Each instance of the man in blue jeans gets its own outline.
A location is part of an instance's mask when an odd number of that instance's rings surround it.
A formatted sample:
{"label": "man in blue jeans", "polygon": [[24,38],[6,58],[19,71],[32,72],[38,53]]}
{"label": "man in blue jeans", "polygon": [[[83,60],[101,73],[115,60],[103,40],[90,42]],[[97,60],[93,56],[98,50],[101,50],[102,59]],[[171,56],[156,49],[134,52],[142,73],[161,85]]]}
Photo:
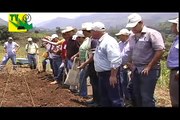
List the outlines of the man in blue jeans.
{"label": "man in blue jeans", "polygon": [[118,42],[112,37],[105,32],[106,29],[104,24],[100,22],[94,22],[92,28],[92,37],[93,39],[97,39],[97,45],[94,56],[94,64],[96,72],[97,72],[99,85],[99,93],[100,103],[99,101],[100,106],[105,107],[123,107],[124,105],[122,96],[120,94],[119,82],[117,78],[118,74],[118,69],[121,64],[122,60],[121,55],[121,51],[120,53]]}
{"label": "man in blue jeans", "polygon": [[119,33],[115,34],[119,40],[119,45],[122,56],[122,63],[119,70],[120,74],[120,80],[122,91],[123,96],[125,104],[125,106],[130,106],[131,104],[132,98],[130,97],[132,97],[130,93],[131,93],[130,89],[132,88],[128,89],[130,87],[129,83],[130,79],[128,78],[130,78],[129,71],[130,73],[127,63],[128,63],[129,51],[130,51],[129,48],[129,40],[130,32],[129,30],[124,28],[119,31]]}
{"label": "man in blue jeans", "polygon": [[149,28],[145,26],[140,15],[135,13],[134,13],[128,16],[128,22],[126,26],[126,27],[131,29],[133,33],[129,38],[130,51],[132,64],[131,65],[132,74],[133,94],[135,98],[135,106],[138,107],[155,107],[154,92],[157,81],[160,75],[160,60],[164,52],[165,47],[163,39],[161,33],[153,29]]}
{"label": "man in blue jeans", "polygon": [[16,54],[18,50],[20,47],[16,42],[14,42],[12,37],[8,37],[8,41],[4,43],[4,49],[6,54],[5,55],[3,58],[3,59],[0,65],[0,70],[2,70],[7,63],[10,58],[12,61],[13,66],[13,70],[17,69],[16,68]]}
{"label": "man in blue jeans", "polygon": [[36,59],[37,55],[38,54],[39,54],[38,50],[39,48],[37,44],[33,42],[32,38],[28,38],[28,42],[25,47],[27,54],[27,56],[30,68],[32,69],[36,69],[37,63],[37,57]]}
{"label": "man in blue jeans", "polygon": [[175,40],[173,42],[172,46],[171,46],[169,54],[167,60],[167,66],[170,70],[170,93],[171,103],[172,107],[179,107],[179,18],[175,18],[177,19],[169,20],[170,23],[172,23],[172,31],[176,36]]}

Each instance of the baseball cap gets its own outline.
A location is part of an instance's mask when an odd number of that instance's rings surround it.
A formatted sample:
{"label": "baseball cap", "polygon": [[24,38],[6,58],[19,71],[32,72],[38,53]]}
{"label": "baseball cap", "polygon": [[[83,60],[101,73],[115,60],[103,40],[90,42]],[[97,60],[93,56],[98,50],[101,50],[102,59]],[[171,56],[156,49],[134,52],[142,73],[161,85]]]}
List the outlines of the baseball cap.
{"label": "baseball cap", "polygon": [[175,23],[177,24],[179,22],[179,18],[174,19],[168,20],[168,22]]}
{"label": "baseball cap", "polygon": [[58,35],[56,34],[54,34],[51,36],[51,40],[55,39],[53,38],[58,38]]}
{"label": "baseball cap", "polygon": [[92,26],[92,30],[97,31],[105,31],[106,29],[105,30],[105,25],[101,22],[94,22]]}
{"label": "baseball cap", "polygon": [[32,41],[32,38],[28,38],[28,41]]}
{"label": "baseball cap", "polygon": [[88,31],[92,30],[92,28],[93,24],[90,22],[85,22],[87,23],[83,23],[82,26],[82,30],[87,30]]}
{"label": "baseball cap", "polygon": [[13,38],[12,37],[8,37],[8,40],[13,40]]}
{"label": "baseball cap", "polygon": [[85,37],[83,33],[83,31],[79,30],[81,31],[77,31],[75,35],[78,37]]}
{"label": "baseball cap", "polygon": [[127,29],[121,29],[116,35],[115,33],[116,36],[123,35],[129,35],[130,33],[131,32]]}
{"label": "baseball cap", "polygon": [[135,13],[134,13],[128,16],[128,22],[126,26],[127,27],[131,28],[135,27],[138,23],[139,22],[142,20],[141,16],[139,14]]}

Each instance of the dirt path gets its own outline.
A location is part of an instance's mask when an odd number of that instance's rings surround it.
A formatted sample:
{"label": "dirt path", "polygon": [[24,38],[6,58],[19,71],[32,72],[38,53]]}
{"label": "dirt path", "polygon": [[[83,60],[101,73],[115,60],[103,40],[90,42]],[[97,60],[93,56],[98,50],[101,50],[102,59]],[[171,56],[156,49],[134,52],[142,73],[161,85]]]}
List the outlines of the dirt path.
{"label": "dirt path", "polygon": [[[37,74],[37,71],[31,71],[27,68],[22,68],[24,69],[18,69],[15,71],[0,73],[0,96],[1,107],[83,107],[85,106],[77,102],[81,102],[84,100],[78,96],[73,95],[68,89],[64,89],[60,86],[56,85],[49,85],[50,81],[40,79],[47,74]],[[6,90],[5,92],[5,88],[6,86]],[[9,78],[9,79],[6,78],[10,77]]]}
{"label": "dirt path", "polygon": [[[19,68],[16,70],[11,70],[11,68],[7,68],[2,71],[0,71],[0,107],[87,107],[82,103],[86,100],[82,98],[71,93],[68,89],[62,88],[62,86],[54,85],[50,85],[50,81],[44,79],[51,75],[44,73],[40,73],[38,74],[36,70],[31,70],[28,68]],[[170,104],[169,91],[161,88],[156,87],[155,96],[156,96],[157,106],[160,107],[170,107]],[[91,87],[89,87],[89,92],[91,95]]]}

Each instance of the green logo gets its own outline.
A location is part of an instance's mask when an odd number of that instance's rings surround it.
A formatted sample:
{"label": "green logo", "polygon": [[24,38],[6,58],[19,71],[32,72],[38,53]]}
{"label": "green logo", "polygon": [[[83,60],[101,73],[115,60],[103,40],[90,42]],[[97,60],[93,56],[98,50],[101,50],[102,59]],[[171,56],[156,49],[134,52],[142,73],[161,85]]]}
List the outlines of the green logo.
{"label": "green logo", "polygon": [[30,14],[9,14],[9,19],[8,28],[9,32],[26,32],[31,29],[33,28],[32,22],[30,25],[29,23],[31,20],[32,19]]}

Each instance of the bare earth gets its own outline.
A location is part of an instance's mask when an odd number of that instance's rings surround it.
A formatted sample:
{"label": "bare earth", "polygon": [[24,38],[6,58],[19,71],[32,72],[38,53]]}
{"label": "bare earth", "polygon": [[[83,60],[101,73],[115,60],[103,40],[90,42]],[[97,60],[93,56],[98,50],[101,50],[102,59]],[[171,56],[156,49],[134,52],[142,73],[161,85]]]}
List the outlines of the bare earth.
{"label": "bare earth", "polygon": [[[87,107],[84,103],[85,99],[82,98],[71,93],[69,90],[57,85],[50,85],[51,81],[47,80],[44,79],[50,74],[44,73],[38,73],[37,70],[31,70],[28,68],[18,68],[17,70],[13,70],[10,68],[6,68],[2,70],[4,71],[0,71],[0,107]],[[170,107],[170,101],[169,94],[168,90],[160,89],[161,88],[156,88],[155,94],[157,102],[157,106],[160,107]],[[91,94],[91,88],[89,85],[88,89],[89,94]]]}

